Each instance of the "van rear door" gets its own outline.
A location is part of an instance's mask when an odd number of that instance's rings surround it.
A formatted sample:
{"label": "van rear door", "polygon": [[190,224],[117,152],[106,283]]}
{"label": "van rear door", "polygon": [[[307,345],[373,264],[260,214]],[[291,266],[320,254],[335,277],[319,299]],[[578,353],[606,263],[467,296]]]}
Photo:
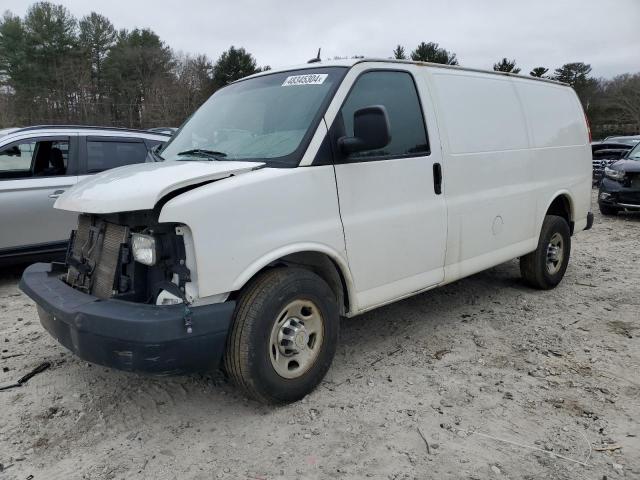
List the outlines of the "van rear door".
{"label": "van rear door", "polygon": [[338,151],[335,169],[341,216],[344,229],[348,259],[358,296],[359,309],[367,309],[442,282],[446,239],[446,207],[443,192],[434,185],[434,174],[440,167],[441,156],[437,138],[434,148],[430,147],[419,95],[414,78],[409,70],[367,70],[359,75],[335,119],[330,133],[335,146],[340,136],[352,136],[354,112],[364,107],[381,104],[387,111],[391,132],[391,142],[385,147],[376,151],[367,151],[346,155]]}

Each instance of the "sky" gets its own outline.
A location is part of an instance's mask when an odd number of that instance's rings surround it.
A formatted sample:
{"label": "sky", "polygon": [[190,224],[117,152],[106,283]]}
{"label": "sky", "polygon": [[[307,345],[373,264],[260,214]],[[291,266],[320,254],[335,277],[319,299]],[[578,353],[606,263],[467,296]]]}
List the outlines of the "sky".
{"label": "sky", "polygon": [[[321,0],[264,0],[260,1],[238,0],[108,0],[59,0],[52,3],[64,4],[78,19],[94,10],[108,17],[119,28],[151,27],[173,50],[194,54],[205,54],[214,60],[231,45],[241,46],[254,55],[259,65],[278,67],[303,63],[316,55],[318,48],[322,48],[322,59],[358,55],[380,58],[390,57],[396,45],[403,45],[408,53],[421,42],[435,42],[456,53],[461,65],[477,68],[489,68],[502,57],[514,58],[525,73],[537,65],[553,69],[565,63],[579,61],[591,64],[594,76],[609,78],[625,72],[640,72],[640,0],[427,0]],[[2,0],[0,8],[23,16],[31,2],[27,0]]]}

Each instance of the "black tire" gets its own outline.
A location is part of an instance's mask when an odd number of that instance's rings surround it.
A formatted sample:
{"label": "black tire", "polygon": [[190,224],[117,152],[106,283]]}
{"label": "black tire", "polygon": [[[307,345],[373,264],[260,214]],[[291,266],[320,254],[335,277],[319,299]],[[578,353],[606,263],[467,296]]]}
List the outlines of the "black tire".
{"label": "black tire", "polygon": [[616,216],[619,211],[619,209],[615,207],[605,205],[601,203],[599,203],[599,209],[602,215],[609,216]]}
{"label": "black tire", "polygon": [[[536,250],[520,258],[520,269],[522,277],[526,283],[535,288],[547,290],[556,287],[562,279],[566,271],[570,257],[571,243],[570,229],[568,223],[563,217],[552,215],[547,215],[544,220]],[[548,265],[548,251],[550,242],[558,239],[557,234],[562,242],[562,258],[555,263],[550,271]]]}
{"label": "black tire", "polygon": [[[245,287],[239,297],[226,346],[224,358],[224,366],[232,381],[250,397],[264,403],[285,403],[299,400],[312,391],[321,381],[330,367],[337,347],[339,328],[339,314],[335,295],[325,281],[313,272],[300,268],[285,267],[269,270],[260,274]],[[272,348],[271,341],[272,331],[283,309],[297,300],[311,301],[322,317],[323,331],[322,341],[318,347],[317,355],[309,368],[297,378],[285,378],[278,374],[270,357]]]}

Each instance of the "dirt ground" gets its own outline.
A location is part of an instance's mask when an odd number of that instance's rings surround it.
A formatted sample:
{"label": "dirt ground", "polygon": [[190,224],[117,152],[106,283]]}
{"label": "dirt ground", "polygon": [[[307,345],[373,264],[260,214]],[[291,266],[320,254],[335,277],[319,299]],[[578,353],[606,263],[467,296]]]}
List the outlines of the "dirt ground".
{"label": "dirt ground", "polygon": [[574,236],[572,258],[564,282],[553,291],[539,292],[522,285],[516,260],[453,284],[342,322],[342,336],[332,368],[319,388],[301,402],[283,407],[267,407],[246,400],[219,374],[154,379],[88,364],[72,356],[41,328],[33,303],[16,288],[21,269],[0,271],[0,385],[12,382],[46,360],[53,365],[20,388],[0,392],[0,479],[132,479],[291,478],[486,479],[591,479],[640,478],[640,214],[604,218],[596,212],[594,229]]}

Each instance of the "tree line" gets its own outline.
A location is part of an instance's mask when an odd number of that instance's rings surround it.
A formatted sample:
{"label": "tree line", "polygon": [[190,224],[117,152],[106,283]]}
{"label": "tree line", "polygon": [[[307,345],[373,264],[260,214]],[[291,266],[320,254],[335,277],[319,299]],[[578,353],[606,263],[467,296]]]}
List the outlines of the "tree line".
{"label": "tree line", "polygon": [[[32,4],[23,18],[6,11],[0,19],[0,127],[40,124],[76,123],[146,128],[154,126],[178,126],[216,90],[235,80],[269,68],[259,67],[255,58],[244,49],[232,46],[214,61],[202,54],[194,55],[174,51],[149,28],[117,29],[107,17],[94,12],[80,19],[75,18],[64,6],[45,2]],[[570,84],[577,92],[591,123],[594,138],[615,134],[640,133],[640,73],[619,75],[610,80],[591,76],[591,65],[581,62],[572,62],[555,69],[552,74],[546,66],[535,67],[529,72],[530,76],[557,80]],[[455,65],[459,65],[458,55],[433,42],[422,42],[408,54],[401,44],[392,51],[392,58]],[[521,74],[515,60],[503,57],[493,65],[493,70]]]}
{"label": "tree line", "polygon": [[[640,73],[618,75],[611,79],[594,78],[591,74],[591,65],[581,62],[572,62],[564,64],[549,74],[549,68],[542,66],[535,67],[528,74],[533,77],[551,79],[571,85],[577,93],[590,122],[593,138],[603,138],[609,135],[640,133]],[[407,56],[405,48],[399,44],[393,51],[393,58],[453,65],[459,65],[456,54],[433,42],[428,43],[422,42]],[[515,74],[520,74],[521,70],[516,64],[516,60],[503,57],[493,64],[493,70]]]}
{"label": "tree line", "polygon": [[217,89],[236,79],[261,71],[253,57],[242,48],[231,47],[214,62],[205,55],[192,55],[174,52],[150,29],[117,30],[108,18],[94,12],[78,20],[63,6],[41,1],[32,5],[23,19],[6,11],[0,20],[0,126],[70,123],[108,125],[141,128],[179,125]]}

